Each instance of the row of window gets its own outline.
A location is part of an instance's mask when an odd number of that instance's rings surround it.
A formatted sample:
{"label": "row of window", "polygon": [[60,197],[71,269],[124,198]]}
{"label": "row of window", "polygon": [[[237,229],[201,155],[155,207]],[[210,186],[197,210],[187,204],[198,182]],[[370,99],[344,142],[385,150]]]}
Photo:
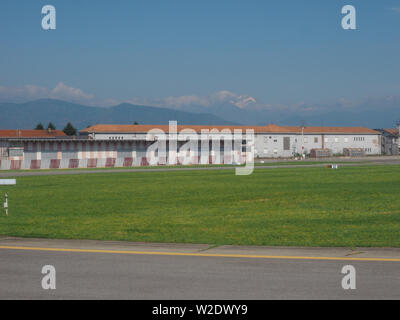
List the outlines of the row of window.
{"label": "row of window", "polygon": [[[353,137],[353,140],[358,142],[363,141],[365,141],[365,137]],[[349,138],[347,137],[345,137],[343,141],[345,142],[349,142]],[[335,142],[339,142],[339,138],[334,138],[333,142],[334,141]],[[329,142],[330,141],[329,138],[325,138],[325,142]]]}
{"label": "row of window", "polygon": [[[372,152],[372,148],[364,148],[364,150],[367,154],[368,152],[370,153]],[[264,154],[268,154],[269,153],[269,149],[264,149],[263,152]],[[277,149],[273,149],[273,154],[277,154],[278,152],[278,150]],[[255,150],[255,153],[257,153],[257,150]]]}
{"label": "row of window", "polygon": [[[325,137],[324,142],[331,142],[331,138],[332,139],[332,142],[339,142],[339,138],[335,137],[336,138],[332,138]],[[354,141],[365,141],[365,137],[354,137]],[[314,140],[313,138],[314,143],[318,143],[319,142],[319,138],[318,137],[314,137]],[[309,137],[304,137],[304,143],[309,143]],[[347,137],[346,137],[342,140],[345,142],[349,142],[349,138]],[[267,143],[267,137],[264,137],[264,143]],[[272,141],[274,142],[278,142],[277,138]],[[295,142],[297,142],[297,139],[295,139]]]}
{"label": "row of window", "polygon": [[[125,138],[122,136],[109,136],[109,140],[122,140]],[[354,141],[365,141],[365,137],[354,137]],[[269,139],[272,139],[275,144],[276,142],[277,144],[278,140],[275,136],[273,139],[270,135]],[[309,137],[304,137],[304,143],[308,143],[309,141]],[[318,137],[314,137],[314,143],[318,143],[319,142],[319,138]],[[268,143],[268,137],[264,137],[264,143]],[[330,138],[325,137],[325,142],[329,142],[330,140],[329,141]],[[339,138],[334,138],[334,142],[339,142]],[[344,142],[348,142],[348,138],[346,136],[344,139]],[[245,144],[247,140],[243,140],[241,144]],[[297,139],[295,139],[295,142],[297,142]]]}

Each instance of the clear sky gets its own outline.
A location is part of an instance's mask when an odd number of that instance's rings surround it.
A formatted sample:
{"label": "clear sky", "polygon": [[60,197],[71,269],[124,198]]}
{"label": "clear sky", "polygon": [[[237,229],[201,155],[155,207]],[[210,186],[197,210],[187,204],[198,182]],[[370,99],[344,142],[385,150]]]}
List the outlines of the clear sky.
{"label": "clear sky", "polygon": [[[392,95],[400,92],[400,0],[274,0],[196,0],[61,1],[1,0],[0,5],[0,85],[4,93],[28,85],[41,88],[54,88],[61,83],[83,94],[98,99],[128,100],[137,97],[152,99],[190,95],[205,96],[224,90],[253,97],[266,104],[292,104],[304,102],[322,103],[345,99],[358,99],[370,96]],[[357,30],[342,30],[341,25],[341,7],[347,4],[355,5],[357,12]],[[41,7],[47,4],[55,5],[57,28],[50,32],[41,29]]]}

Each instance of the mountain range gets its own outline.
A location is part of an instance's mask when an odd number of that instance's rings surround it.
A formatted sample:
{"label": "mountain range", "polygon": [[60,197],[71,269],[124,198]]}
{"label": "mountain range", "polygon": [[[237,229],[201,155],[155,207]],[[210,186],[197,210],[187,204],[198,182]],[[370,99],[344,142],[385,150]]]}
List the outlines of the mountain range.
{"label": "mountain range", "polygon": [[231,103],[227,102],[207,107],[196,105],[185,106],[185,110],[198,113],[209,112],[227,121],[239,123],[246,125],[266,125],[272,123],[284,126],[299,126],[303,125],[310,126],[362,126],[372,128],[386,128],[395,127],[398,120],[400,120],[400,97],[386,97],[388,98],[371,99],[356,103],[336,103],[328,105],[320,105],[304,104],[294,107],[275,107],[261,108],[256,103],[248,104],[245,108],[241,108]]}
{"label": "mountain range", "polygon": [[0,103],[0,129],[33,129],[38,123],[42,123],[45,127],[50,121],[59,129],[63,128],[67,122],[71,122],[77,129],[82,129],[95,124],[132,124],[136,121],[140,124],[168,124],[168,120],[175,120],[180,124],[221,125],[232,125],[236,123],[224,120],[212,114],[206,113],[194,113],[164,108],[135,105],[125,103],[110,107],[99,107],[87,106],[59,100],[49,99],[43,99],[22,103]]}
{"label": "mountain range", "polygon": [[222,102],[209,107],[194,104],[180,107],[157,107],[124,103],[115,106],[107,107],[90,106],[54,99],[43,99],[20,103],[12,103],[8,102],[0,103],[0,129],[33,129],[39,122],[46,126],[50,121],[60,130],[70,121],[79,130],[95,124],[132,124],[136,121],[140,124],[167,124],[171,120],[176,120],[180,124],[219,125],[266,125],[272,123],[279,125],[334,126],[363,126],[371,128],[383,128],[394,127],[397,120],[400,120],[400,98],[391,98],[371,100],[351,106],[340,104],[325,106],[313,106],[303,105],[295,109],[265,109],[249,104],[244,108],[228,102]]}

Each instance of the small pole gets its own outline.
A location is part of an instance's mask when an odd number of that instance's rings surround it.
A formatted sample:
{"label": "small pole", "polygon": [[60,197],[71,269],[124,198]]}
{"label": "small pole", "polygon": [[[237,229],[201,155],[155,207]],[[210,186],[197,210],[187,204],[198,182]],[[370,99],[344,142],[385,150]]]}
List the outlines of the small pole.
{"label": "small pole", "polygon": [[6,192],[5,196],[4,209],[5,207],[6,216],[8,216],[8,195]]}

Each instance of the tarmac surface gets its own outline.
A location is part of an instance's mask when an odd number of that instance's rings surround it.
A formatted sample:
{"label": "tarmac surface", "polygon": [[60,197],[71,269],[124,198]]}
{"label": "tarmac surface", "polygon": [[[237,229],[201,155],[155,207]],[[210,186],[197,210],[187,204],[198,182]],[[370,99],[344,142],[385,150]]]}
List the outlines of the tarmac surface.
{"label": "tarmac surface", "polygon": [[[184,299],[318,299],[400,299],[400,248],[313,248],[234,246],[210,246],[206,244],[179,244],[139,243],[108,241],[29,239],[4,237],[0,239],[0,299]],[[53,265],[56,271],[56,290],[43,290],[42,285],[42,268],[46,265]],[[345,265],[354,266],[356,273],[356,289],[343,290],[342,279],[347,275],[340,272]]]}

